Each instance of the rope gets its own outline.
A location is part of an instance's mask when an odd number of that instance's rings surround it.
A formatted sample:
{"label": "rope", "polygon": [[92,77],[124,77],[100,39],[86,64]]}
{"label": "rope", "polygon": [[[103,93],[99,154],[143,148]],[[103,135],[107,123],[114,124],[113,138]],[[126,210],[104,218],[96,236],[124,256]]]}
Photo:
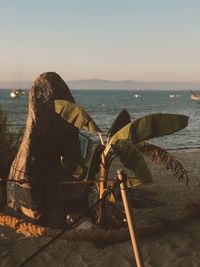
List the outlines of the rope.
{"label": "rope", "polygon": [[86,215],[87,215],[90,210],[92,209],[108,196],[110,195],[110,193],[114,192],[116,189],[123,181],[119,181],[118,179],[118,182],[113,189],[109,190],[101,199],[99,199],[92,205],[81,215],[74,221],[69,225],[68,225],[61,231],[57,234],[49,241],[38,250],[30,256],[23,262],[19,265],[16,267],[20,267],[24,266],[30,261],[34,258],[46,248],[55,241],[62,235],[66,232],[65,231],[72,227],[74,225],[81,219]]}
{"label": "rope", "polygon": [[[103,179],[98,179],[100,180],[95,180],[79,181],[61,181],[49,183],[44,183],[47,184],[62,184],[60,185],[67,184],[92,184],[101,183],[105,182],[105,180]],[[22,184],[29,184],[29,182],[27,182],[27,181],[23,179],[19,180],[11,179],[6,179],[0,178],[0,183],[3,182],[12,182]],[[107,179],[106,178],[106,182],[112,181],[118,181],[118,179],[116,178],[112,179]],[[132,179],[136,179],[136,177],[126,177],[126,179],[130,180]],[[42,183],[39,181],[35,181],[32,183]]]}
{"label": "rope", "polygon": [[[107,244],[111,244],[126,241],[130,239],[129,231],[128,227],[125,227],[117,229],[100,229],[96,228],[90,229],[79,229],[75,228],[67,231],[62,235],[62,239],[67,240],[85,241],[102,242]],[[0,224],[10,227],[16,231],[17,233],[21,233],[27,237],[34,236],[52,237],[56,235],[61,230],[44,227],[27,222],[23,220],[12,217],[8,215],[0,215]],[[150,235],[153,233],[157,233],[161,230],[160,228],[163,224],[162,222],[159,222],[144,226],[137,227],[138,233],[140,237],[145,237]]]}
{"label": "rope", "polygon": [[[180,226],[185,224],[190,223],[195,220],[200,218],[200,203],[188,203],[184,209],[177,218],[173,218],[171,219],[167,217],[166,220],[164,218],[160,221],[145,225],[141,225],[141,223],[138,225],[137,230],[140,238],[143,238],[160,233],[164,230],[168,230],[172,231],[177,230]],[[106,244],[111,244],[125,241],[130,240],[129,229],[126,227],[118,229],[79,229],[75,228],[67,231],[62,235],[62,239],[67,240],[85,241],[102,242]],[[53,229],[48,227],[44,227],[27,222],[22,219],[18,219],[14,217],[7,215],[0,215],[0,224],[10,227],[16,231],[17,233],[21,233],[27,237],[34,236],[52,237],[56,235],[61,230],[57,229]]]}

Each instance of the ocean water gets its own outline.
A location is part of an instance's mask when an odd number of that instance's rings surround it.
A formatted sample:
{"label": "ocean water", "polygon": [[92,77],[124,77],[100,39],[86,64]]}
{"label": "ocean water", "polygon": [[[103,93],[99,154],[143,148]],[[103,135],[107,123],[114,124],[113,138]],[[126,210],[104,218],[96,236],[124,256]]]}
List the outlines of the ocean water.
{"label": "ocean water", "polygon": [[[190,117],[188,126],[184,129],[174,134],[158,138],[152,139],[151,142],[167,149],[193,148],[200,147],[200,103],[190,99],[190,91],[178,91],[179,97],[175,98],[169,98],[170,91],[140,91],[141,97],[136,98],[133,91],[123,90],[72,90],[72,93],[77,103],[85,109],[95,121],[105,134],[120,111],[124,108],[129,112],[133,120],[140,117],[153,113],[163,113],[184,114]],[[7,112],[8,123],[11,131],[17,132],[21,129],[23,129],[27,119],[28,103],[28,89],[25,95],[16,99],[12,99],[10,96],[10,91],[5,89],[0,89],[0,104],[3,110]],[[95,133],[89,136],[96,141],[98,136]]]}

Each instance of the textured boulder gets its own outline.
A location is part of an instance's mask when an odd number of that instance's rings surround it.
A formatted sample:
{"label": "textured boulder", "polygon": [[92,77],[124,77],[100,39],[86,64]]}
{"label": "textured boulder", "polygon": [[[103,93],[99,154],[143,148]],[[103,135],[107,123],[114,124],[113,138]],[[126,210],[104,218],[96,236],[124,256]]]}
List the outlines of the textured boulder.
{"label": "textured boulder", "polygon": [[81,153],[78,135],[78,129],[65,121],[54,111],[54,99],[61,99],[75,102],[66,84],[59,75],[53,72],[49,72],[41,75],[37,78],[29,92],[29,109],[25,132],[18,152],[10,170],[9,179],[14,179],[18,181],[26,181],[22,183],[7,182],[7,204],[8,210],[13,211],[20,216],[24,216],[32,221],[37,221],[40,223],[51,226],[57,226],[62,225],[65,221],[65,216],[69,213],[76,213],[85,208],[86,202],[81,185],[66,185],[56,183],[73,179],[68,170],[62,167],[60,158],[63,156],[70,161],[71,164],[76,163],[83,166],[83,159]]}

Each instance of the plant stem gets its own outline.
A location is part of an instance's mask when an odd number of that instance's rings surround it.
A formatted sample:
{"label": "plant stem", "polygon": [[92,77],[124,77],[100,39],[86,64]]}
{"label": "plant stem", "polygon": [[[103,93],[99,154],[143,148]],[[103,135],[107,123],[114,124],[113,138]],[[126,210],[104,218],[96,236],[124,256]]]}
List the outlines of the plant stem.
{"label": "plant stem", "polygon": [[[100,174],[100,178],[101,180],[105,180],[106,173],[105,166],[105,156],[104,151],[101,156],[101,163]],[[99,198],[102,198],[104,190],[104,182],[101,182],[99,186]],[[100,132],[99,133],[99,137],[102,145],[106,144],[105,143]]]}
{"label": "plant stem", "polygon": [[[105,190],[106,171],[105,166],[105,162],[106,161],[102,162],[100,172],[100,179],[104,181],[100,183],[99,188],[99,197],[100,199],[103,198],[103,197]],[[101,225],[103,225],[105,220],[106,209],[105,204],[105,200],[102,200],[99,204],[98,210],[98,214],[97,223]],[[104,157],[105,156],[101,157],[104,158]]]}
{"label": "plant stem", "polygon": [[101,132],[98,132],[101,143],[103,146],[105,144],[102,136]]}
{"label": "plant stem", "polygon": [[[106,174],[106,170],[105,166],[106,162],[106,156],[104,152],[103,152],[101,156],[101,160],[100,175],[100,180],[102,180],[105,182],[101,182],[99,185],[99,198],[101,199],[103,197],[106,185],[105,186]],[[102,225],[104,221],[105,217],[105,212],[106,214],[105,207],[105,202],[104,200],[99,203],[97,218],[97,223]],[[99,137],[102,145],[105,145],[105,143],[100,132],[99,133]]]}
{"label": "plant stem", "polygon": [[[101,182],[99,186],[99,197],[100,199],[104,197],[103,196],[107,187],[107,176],[108,170],[105,168],[107,168],[106,159],[108,153],[111,147],[111,143],[108,138],[105,143],[100,132],[99,133],[99,137],[102,145],[105,145],[105,147],[104,151],[101,156],[101,160],[100,175],[100,179],[104,181],[105,182]],[[98,216],[97,221],[98,224],[103,225],[105,221],[106,213],[106,204],[105,200],[102,200],[99,204]]]}

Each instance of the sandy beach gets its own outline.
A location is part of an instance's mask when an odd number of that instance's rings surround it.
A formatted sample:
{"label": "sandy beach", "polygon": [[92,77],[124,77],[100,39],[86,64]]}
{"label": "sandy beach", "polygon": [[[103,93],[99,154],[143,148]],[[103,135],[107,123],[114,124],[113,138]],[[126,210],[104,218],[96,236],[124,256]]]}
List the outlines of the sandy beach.
{"label": "sandy beach", "polygon": [[[153,206],[147,206],[142,208],[134,209],[137,226],[141,226],[167,220],[172,220],[189,209],[194,205],[200,203],[200,181],[199,177],[200,171],[199,161],[200,155],[200,150],[189,150],[175,152],[176,157],[181,160],[182,164],[188,172],[190,180],[189,186],[186,186],[184,181],[178,181],[177,178],[160,166],[150,164],[154,179],[154,184],[150,186],[143,186],[158,204]],[[64,240],[60,238],[27,264],[27,266],[88,266],[117,266],[122,267],[135,266],[133,258],[131,245],[130,241],[105,246],[101,246],[94,242],[74,241]],[[141,238],[140,243],[145,267],[195,267],[200,266],[200,218],[186,223],[172,229],[166,231],[147,238]],[[49,240],[51,238],[43,237],[25,237],[23,234],[16,233],[13,229],[0,225],[0,267],[13,267],[17,266]]]}

